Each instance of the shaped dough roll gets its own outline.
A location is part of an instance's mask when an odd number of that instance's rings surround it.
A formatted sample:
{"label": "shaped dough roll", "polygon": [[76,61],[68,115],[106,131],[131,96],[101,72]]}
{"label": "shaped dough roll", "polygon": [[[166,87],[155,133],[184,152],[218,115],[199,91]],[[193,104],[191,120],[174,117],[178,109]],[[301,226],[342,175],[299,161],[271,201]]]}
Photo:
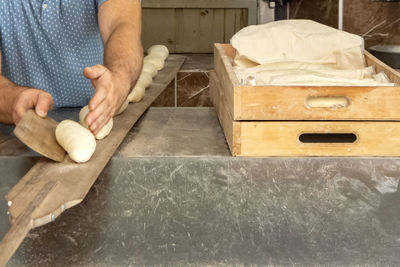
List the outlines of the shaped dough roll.
{"label": "shaped dough roll", "polygon": [[143,73],[148,73],[150,74],[152,78],[156,76],[158,72],[158,71],[155,65],[149,62],[147,62],[143,65],[142,72]]}
{"label": "shaped dough roll", "polygon": [[129,102],[128,98],[127,98],[118,111],[116,115],[120,115],[121,113],[125,111],[128,106]]}
{"label": "shaped dough roll", "polygon": [[144,97],[146,88],[139,84],[137,84],[129,95],[128,97],[128,101],[131,102],[140,102],[143,98]]}
{"label": "shaped dough roll", "polygon": [[153,54],[155,55],[150,54],[145,57],[143,62],[145,63],[143,64],[149,63],[153,64],[156,68],[158,71],[164,68],[165,61],[163,57],[162,56],[158,54]]}
{"label": "shaped dough roll", "polygon": [[94,137],[92,133],[87,129],[78,123],[74,121],[70,120],[65,120],[58,124],[55,131],[56,139],[61,146],[66,150],[69,155],[71,159],[78,163],[83,163],[89,160],[95,151],[96,147],[96,142]]}
{"label": "shaped dough roll", "polygon": [[149,55],[156,55],[156,54],[160,55],[163,59],[164,60],[166,60],[169,55],[169,51],[167,47],[163,45],[152,45],[147,51]]}
{"label": "shaped dough roll", "polygon": [[149,87],[150,86],[152,82],[152,78],[150,74],[145,72],[142,72],[137,82],[136,81],[136,85],[140,84],[141,85],[145,88]]}
{"label": "shaped dough roll", "polygon": [[[111,118],[105,126],[96,134],[95,138],[99,140],[103,139],[104,138],[109,135],[113,127],[113,119]],[[88,128],[88,126],[85,121],[85,119],[88,113],[89,113],[89,109],[88,106],[86,106],[82,108],[79,114],[79,120],[83,127]]]}
{"label": "shaped dough roll", "polygon": [[151,85],[152,81],[151,75],[145,72],[143,72],[139,78],[135,86],[132,91],[128,96],[128,101],[131,102],[139,102],[143,98],[145,93],[145,89]]}

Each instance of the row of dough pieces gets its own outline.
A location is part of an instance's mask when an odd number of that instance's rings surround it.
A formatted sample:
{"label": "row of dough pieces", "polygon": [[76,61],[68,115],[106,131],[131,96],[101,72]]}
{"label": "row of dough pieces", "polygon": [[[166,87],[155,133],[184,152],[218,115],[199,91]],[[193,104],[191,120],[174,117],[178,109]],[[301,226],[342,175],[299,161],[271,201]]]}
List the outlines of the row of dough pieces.
{"label": "row of dough pieces", "polygon": [[[96,139],[100,140],[106,137],[111,131],[113,127],[113,118],[102,128],[96,136],[91,133],[85,121],[86,116],[89,112],[88,106],[84,106],[79,113],[79,119],[80,123],[70,120],[65,120],[59,123],[55,132],[56,138],[58,142],[67,152],[72,160],[78,163],[82,163],[88,161],[93,154],[96,148]],[[162,45],[154,45],[147,50],[148,55],[144,58],[142,72],[136,84],[116,115],[121,114],[127,107],[130,102],[140,102],[143,98],[145,94],[145,90],[151,85],[153,79],[160,70],[164,68],[165,62],[169,54],[168,48]]]}

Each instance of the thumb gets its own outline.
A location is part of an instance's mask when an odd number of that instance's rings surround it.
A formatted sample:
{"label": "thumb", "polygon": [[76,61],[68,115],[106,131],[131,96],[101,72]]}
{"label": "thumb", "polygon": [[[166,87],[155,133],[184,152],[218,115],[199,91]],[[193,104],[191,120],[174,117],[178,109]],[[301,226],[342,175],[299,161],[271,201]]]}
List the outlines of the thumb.
{"label": "thumb", "polygon": [[106,71],[108,69],[104,66],[99,64],[90,67],[86,67],[83,72],[84,76],[88,79],[92,80],[97,79],[103,75]]}
{"label": "thumb", "polygon": [[35,112],[41,117],[46,117],[49,110],[52,108],[53,104],[53,99],[51,95],[45,92],[40,92],[38,95],[37,101],[35,107]]}

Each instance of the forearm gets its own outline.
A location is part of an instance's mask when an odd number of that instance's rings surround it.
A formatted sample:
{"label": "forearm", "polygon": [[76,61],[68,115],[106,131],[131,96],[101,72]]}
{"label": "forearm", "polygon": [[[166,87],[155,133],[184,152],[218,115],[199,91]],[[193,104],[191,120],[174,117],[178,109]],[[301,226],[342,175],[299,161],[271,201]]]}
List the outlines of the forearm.
{"label": "forearm", "polygon": [[121,23],[114,29],[105,44],[104,65],[113,72],[113,74],[117,76],[121,83],[122,88],[127,94],[135,84],[141,71],[143,56],[143,51],[140,39],[140,25],[133,25],[130,23]]}
{"label": "forearm", "polygon": [[108,0],[100,6],[98,15],[99,27],[104,45],[104,65],[95,65],[84,69],[84,74],[87,79],[90,79],[95,89],[95,93],[88,105],[90,111],[86,117],[86,122],[93,133],[97,134],[100,130],[118,111],[127,98],[130,91],[135,84],[141,71],[142,66],[143,50],[141,43],[141,8],[139,0]]}
{"label": "forearm", "polygon": [[0,122],[5,123],[12,124],[13,122],[12,116],[13,104],[15,100],[20,92],[26,89],[26,88],[17,85],[13,83],[0,74]]}

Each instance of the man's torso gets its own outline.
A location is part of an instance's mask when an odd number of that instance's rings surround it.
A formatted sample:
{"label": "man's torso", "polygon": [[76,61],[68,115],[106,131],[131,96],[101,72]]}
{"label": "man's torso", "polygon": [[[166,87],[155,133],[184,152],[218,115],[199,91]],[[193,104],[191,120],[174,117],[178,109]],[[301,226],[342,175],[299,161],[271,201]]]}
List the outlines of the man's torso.
{"label": "man's torso", "polygon": [[2,75],[19,85],[43,89],[54,95],[55,107],[70,106],[82,106],[87,104],[93,94],[93,88],[89,80],[85,79],[82,73],[85,67],[103,63],[103,46],[97,20],[97,13],[98,7],[104,0],[0,0],[0,47],[2,54]]}

